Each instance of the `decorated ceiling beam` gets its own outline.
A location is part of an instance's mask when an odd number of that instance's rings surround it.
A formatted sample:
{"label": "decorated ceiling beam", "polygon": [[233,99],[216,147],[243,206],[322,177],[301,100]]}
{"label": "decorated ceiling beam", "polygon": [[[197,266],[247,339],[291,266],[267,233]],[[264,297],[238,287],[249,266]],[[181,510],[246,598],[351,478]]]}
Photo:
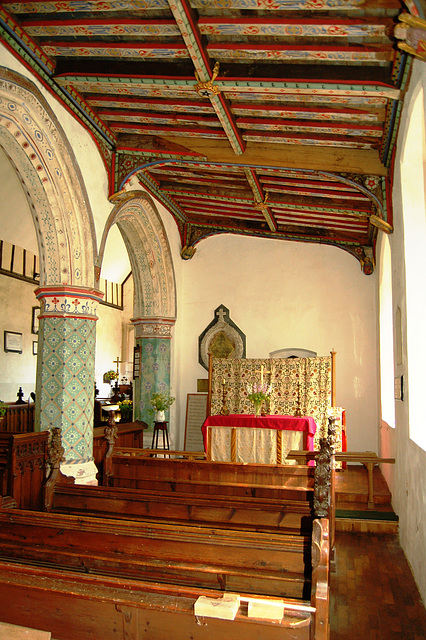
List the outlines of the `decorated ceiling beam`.
{"label": "decorated ceiling beam", "polygon": [[284,44],[245,44],[239,43],[212,43],[207,46],[208,54],[220,61],[260,61],[264,60],[282,62],[307,62],[318,61],[322,63],[330,61],[338,61],[348,64],[377,63],[383,66],[388,65],[392,58],[392,54],[387,46],[353,46],[349,47],[341,46],[292,45]]}
{"label": "decorated ceiling beam", "polygon": [[180,36],[180,32],[174,20],[147,20],[133,19],[107,18],[89,19],[68,19],[59,23],[53,20],[23,20],[21,24],[27,33],[33,37],[50,37],[56,36],[67,37],[89,36],[116,37],[137,37],[150,38],[162,36]]}
{"label": "decorated ceiling beam", "polygon": [[195,76],[198,81],[196,88],[201,85],[202,95],[209,98],[218,118],[221,123],[233,150],[238,155],[244,152],[245,144],[234,121],[225,97],[220,95],[220,91],[215,88],[214,81],[218,73],[218,65],[212,70],[209,58],[202,43],[201,37],[189,4],[186,0],[169,0],[169,5],[180,31],[195,69]]}
{"label": "decorated ceiling beam", "polygon": [[356,18],[310,18],[300,19],[253,17],[239,16],[234,18],[226,16],[202,16],[198,21],[198,26],[201,34],[211,36],[254,36],[290,38],[293,42],[305,38],[319,37],[324,38],[342,38],[346,39],[354,38],[358,41],[362,38],[375,39],[376,44],[379,41],[389,41],[389,35],[393,21],[389,19],[385,21],[372,18],[360,20]]}
{"label": "decorated ceiling beam", "polygon": [[[316,11],[323,10],[341,12],[359,11],[360,0],[233,0],[224,0],[221,4],[222,9],[251,10],[265,10],[269,11],[282,10],[299,12],[312,10]],[[73,0],[62,0],[59,4],[54,0],[41,2],[6,2],[5,6],[17,14],[24,14],[32,12],[40,5],[39,12],[47,13],[70,12],[78,13],[93,12],[113,12],[123,10],[123,0],[110,0],[102,2],[98,0],[86,0],[80,3]],[[143,4],[138,0],[126,0],[124,7],[130,11],[138,12],[153,9],[164,9],[168,7],[168,0],[144,0]],[[209,5],[208,0],[191,0],[191,7],[202,10]],[[388,10],[394,9],[397,13],[401,5],[395,0],[389,0],[385,3]],[[366,0],[363,4],[366,8],[377,8],[377,0]]]}
{"label": "decorated ceiling beam", "polygon": [[248,182],[252,188],[254,199],[254,207],[259,210],[260,210],[266,221],[270,230],[275,232],[277,229],[277,224],[271,211],[267,203],[268,193],[265,194],[259,181],[255,170],[247,168],[245,172]]}
{"label": "decorated ceiling beam", "polygon": [[[400,90],[391,85],[383,83],[342,81],[334,82],[320,80],[304,81],[275,79],[227,78],[216,78],[215,84],[221,92],[231,92],[231,96],[240,95],[254,101],[258,96],[285,97],[292,95],[299,99],[303,95],[305,100],[313,98],[316,103],[323,96],[330,101],[340,97],[344,103],[352,98],[358,98],[358,103],[366,102],[373,98],[384,98],[390,100],[398,100],[401,96]],[[95,93],[114,94],[119,89],[122,95],[151,97],[170,94],[176,97],[188,98],[195,89],[193,78],[184,76],[179,77],[146,75],[142,76],[133,76],[102,74],[95,75],[79,73],[69,74],[56,75],[56,81],[62,86],[73,85],[78,91]]]}
{"label": "decorated ceiling beam", "polygon": [[46,56],[42,50],[4,9],[4,6],[0,6],[0,37],[7,47],[21,58],[47,88],[54,93],[67,109],[79,118],[84,126],[91,133],[99,147],[105,163],[108,163],[112,149],[115,144],[114,138],[104,124],[90,108],[84,102],[77,92],[66,87],[58,85],[52,78],[56,65]]}

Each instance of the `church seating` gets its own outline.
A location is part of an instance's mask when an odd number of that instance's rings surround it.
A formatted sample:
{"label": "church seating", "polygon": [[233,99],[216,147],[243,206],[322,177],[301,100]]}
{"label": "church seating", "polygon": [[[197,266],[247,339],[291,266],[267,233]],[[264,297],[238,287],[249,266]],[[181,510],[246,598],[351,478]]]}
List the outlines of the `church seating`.
{"label": "church seating", "polygon": [[311,590],[310,535],[297,535],[234,529],[171,523],[159,523],[151,521],[119,520],[89,516],[32,512],[14,509],[0,511],[0,556],[28,562],[119,576],[226,591],[298,598],[309,598]]}
{"label": "church seating", "polygon": [[0,436],[0,489],[3,496],[9,496],[14,499],[20,508],[32,510],[41,510],[43,506],[43,485],[45,480],[48,449],[49,432],[16,433],[2,432]]}
{"label": "church seating", "polygon": [[98,470],[98,478],[102,481],[108,463],[108,459],[112,452],[114,446],[143,448],[143,440],[144,430],[149,427],[144,421],[137,421],[128,423],[116,424],[113,430],[109,429],[107,424],[94,428],[93,433],[93,454],[94,462]]}
{"label": "church seating", "polygon": [[6,412],[3,420],[0,420],[0,432],[8,432],[21,433],[32,432],[34,429],[34,412],[35,407],[34,403],[24,403],[20,404],[12,403],[6,403]]}
{"label": "church seating", "polygon": [[[9,570],[15,559],[31,573],[42,563],[46,575],[58,570],[67,576],[72,573],[80,589],[82,571],[102,580],[105,575],[131,581],[132,587],[148,594],[153,585],[162,590],[163,601],[173,597],[181,621],[182,590],[187,589],[192,593],[192,618],[195,597],[228,591],[251,595],[254,599],[285,598],[287,612],[282,621],[259,631],[265,640],[275,637],[275,629],[280,627],[280,636],[324,640],[328,622],[329,521],[312,519],[316,467],[211,463],[204,459],[160,458],[139,449],[118,448],[110,457],[112,475],[108,476],[109,484],[140,480],[145,473],[148,488],[116,487],[80,487],[56,482],[47,504],[54,512],[37,514],[19,509],[0,509],[0,555],[8,558],[8,563],[0,562],[0,598],[5,588],[1,572]],[[38,603],[36,585],[27,583],[16,588]],[[139,602],[137,618],[151,625],[152,611]],[[125,476],[116,473],[115,457],[131,471]],[[166,637],[163,622],[155,621],[159,625],[158,640]],[[318,526],[326,532],[319,543],[315,538]],[[245,620],[246,608],[245,604],[236,618]],[[27,624],[26,620],[7,619],[11,623]],[[251,637],[244,626],[239,637]],[[192,634],[193,638],[213,636]],[[251,624],[266,624],[251,619]],[[294,635],[285,635],[286,628]]]}
{"label": "church seating", "polygon": [[279,597],[278,602],[284,606],[283,619],[276,620],[247,617],[250,600],[267,604],[271,599],[258,595],[242,594],[240,606],[234,620],[194,615],[194,606],[200,596],[217,597],[217,592],[192,586],[183,586],[171,583],[144,581],[140,579],[71,571],[58,567],[0,561],[0,595],[6,620],[12,624],[24,624],[48,631],[58,640],[103,638],[102,640],[118,640],[142,638],[184,640],[217,640],[224,638],[241,640],[329,640],[328,611],[328,520],[322,520],[314,527],[312,549],[314,582],[310,601]]}
{"label": "church seating", "polygon": [[277,531],[286,533],[311,535],[313,512],[312,495],[306,500],[287,499],[278,494],[276,498],[259,498],[248,495],[240,496],[213,495],[179,491],[155,490],[151,487],[149,490],[57,484],[54,489],[51,511],[76,515],[90,513],[98,517],[167,522],[172,521],[194,523],[204,526],[211,524],[225,528],[253,529],[257,531]]}

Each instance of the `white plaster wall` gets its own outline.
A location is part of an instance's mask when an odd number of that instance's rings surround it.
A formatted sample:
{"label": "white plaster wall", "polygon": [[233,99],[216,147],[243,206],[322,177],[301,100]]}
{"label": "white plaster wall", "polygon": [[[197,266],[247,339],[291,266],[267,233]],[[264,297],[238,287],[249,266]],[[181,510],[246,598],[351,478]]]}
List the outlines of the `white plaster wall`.
{"label": "white plaster wall", "polygon": [[[424,603],[426,603],[426,453],[409,438],[409,416],[407,396],[403,402],[397,401],[395,406],[396,418],[396,429],[390,429],[386,427],[381,430],[381,448],[384,453],[396,458],[395,469],[382,466],[392,494],[394,511],[399,515],[399,532],[401,544],[410,564]],[[402,151],[410,115],[409,103],[416,86],[421,82],[426,92],[426,68],[423,62],[416,61],[402,114],[395,163],[393,198],[394,222],[394,233],[389,237],[391,249],[393,289],[393,307],[395,319],[397,306],[401,309],[403,334],[403,351],[402,364],[395,364],[395,376],[402,376],[408,381],[408,373],[406,331],[406,304],[405,281],[404,242],[400,164]],[[424,296],[424,286],[419,288],[419,295]],[[424,274],[419,274],[419,286],[424,278]]]}
{"label": "white plaster wall", "polygon": [[103,383],[103,374],[111,369],[116,370],[116,366],[114,363],[118,356],[121,361],[121,347],[123,316],[123,311],[103,305],[98,305],[98,318],[96,329],[95,375],[96,385],[99,391],[99,398],[109,397],[111,393],[111,388],[109,384]]}
{"label": "white plaster wall", "polygon": [[[34,286],[21,280],[2,275],[0,277],[0,400],[8,402],[16,402],[18,390],[21,386],[24,393],[24,399],[27,400],[31,392],[35,392],[36,368],[37,357],[33,355],[33,341],[37,341],[37,335],[31,333],[32,323],[32,306],[38,306],[34,293]],[[23,343],[23,354],[4,352],[4,330],[22,333]]]}
{"label": "white plaster wall", "polygon": [[[247,357],[268,357],[269,353],[279,348],[296,347],[311,349],[321,355],[328,355],[333,348],[337,353],[337,405],[345,408],[347,413],[348,448],[355,450],[378,450],[378,430],[376,308],[376,275],[364,276],[357,260],[342,250],[325,246],[241,237],[227,234],[201,241],[192,259],[183,263],[178,291],[179,317],[176,327],[176,356],[174,360],[178,398],[182,410],[186,405],[186,394],[196,392],[197,378],[207,378],[207,372],[198,362],[198,337],[213,319],[214,310],[222,303],[230,310],[230,317],[246,335]],[[183,446],[185,412],[180,410],[177,437]]]}
{"label": "white plaster wall", "polygon": [[0,147],[0,174],[2,178],[0,182],[0,216],[1,224],[0,239],[19,246],[36,255],[39,254],[36,234],[29,206],[19,179],[2,149]]}
{"label": "white plaster wall", "polygon": [[79,124],[73,115],[40,84],[30,71],[26,68],[0,43],[0,65],[15,71],[32,81],[42,94],[56,115],[68,139],[75,154],[86,188],[93,217],[97,248],[101,239],[105,222],[113,206],[108,200],[108,182],[104,164],[96,145],[88,131]]}

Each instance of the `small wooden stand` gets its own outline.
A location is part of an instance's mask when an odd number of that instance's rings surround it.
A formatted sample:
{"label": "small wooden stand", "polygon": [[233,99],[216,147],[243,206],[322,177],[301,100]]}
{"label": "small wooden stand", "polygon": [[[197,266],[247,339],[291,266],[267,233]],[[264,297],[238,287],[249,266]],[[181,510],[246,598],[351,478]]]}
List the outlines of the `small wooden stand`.
{"label": "small wooden stand", "polygon": [[163,449],[168,450],[170,449],[169,445],[168,430],[167,426],[169,422],[165,421],[161,422],[155,421],[154,424],[154,428],[151,449],[158,449],[158,440],[159,432],[162,431],[163,441]]}

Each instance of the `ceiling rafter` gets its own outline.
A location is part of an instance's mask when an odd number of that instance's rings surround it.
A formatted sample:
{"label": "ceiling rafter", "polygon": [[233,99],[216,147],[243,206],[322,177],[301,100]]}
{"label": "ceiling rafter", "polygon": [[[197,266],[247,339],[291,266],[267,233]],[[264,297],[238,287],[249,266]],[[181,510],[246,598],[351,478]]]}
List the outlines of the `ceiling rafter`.
{"label": "ceiling rafter", "polygon": [[377,233],[392,231],[391,190],[391,164],[412,57],[395,46],[394,25],[401,11],[406,10],[399,0],[212,0],[110,0],[60,1],[1,2],[0,7],[0,31],[3,41],[80,120],[95,138],[111,178],[110,195],[122,191],[133,175],[173,215],[181,235],[183,259],[191,259],[199,242],[217,232],[332,244],[356,256],[365,274],[373,271]]}

